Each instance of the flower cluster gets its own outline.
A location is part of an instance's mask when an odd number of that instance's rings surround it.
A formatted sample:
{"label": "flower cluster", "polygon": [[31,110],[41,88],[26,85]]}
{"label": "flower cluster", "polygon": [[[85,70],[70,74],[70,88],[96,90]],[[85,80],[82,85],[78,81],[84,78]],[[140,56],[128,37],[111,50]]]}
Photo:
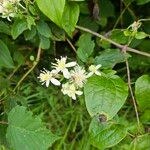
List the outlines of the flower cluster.
{"label": "flower cluster", "polygon": [[10,21],[12,20],[10,18],[14,17],[18,10],[18,5],[22,6],[23,7],[20,3],[21,0],[0,0],[0,13],[2,18],[6,18]]}
{"label": "flower cluster", "polygon": [[[79,66],[76,62],[71,62],[67,63],[67,57],[61,57],[60,59],[56,59],[56,63],[52,63],[52,66],[53,70],[51,71],[45,69],[45,68],[43,69],[38,77],[43,86],[43,84],[46,84],[46,87],[48,87],[50,83],[50,82],[55,85],[57,86],[61,86],[62,84],[62,89],[61,90],[64,95],[67,95],[73,99],[76,100],[76,95],[82,95],[83,93],[81,89],[82,89],[87,79],[88,78],[95,74],[99,76],[101,75],[99,68],[102,66],[100,65],[96,65],[98,66],[92,65],[88,68],[90,72],[86,72],[86,71],[83,67]],[[62,83],[61,85],[60,81],[63,81],[65,78],[66,83]],[[69,69],[70,68],[72,69]]]}

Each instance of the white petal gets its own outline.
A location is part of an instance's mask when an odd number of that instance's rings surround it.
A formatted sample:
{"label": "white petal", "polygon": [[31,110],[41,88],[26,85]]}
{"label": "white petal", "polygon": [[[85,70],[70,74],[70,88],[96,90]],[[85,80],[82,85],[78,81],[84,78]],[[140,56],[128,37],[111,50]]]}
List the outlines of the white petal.
{"label": "white petal", "polygon": [[95,74],[99,76],[101,76],[101,73],[98,71],[96,71]]}
{"label": "white petal", "polygon": [[98,69],[103,65],[100,64],[96,66],[96,69]]}
{"label": "white petal", "polygon": [[50,82],[50,80],[47,80],[46,83],[46,87],[48,87]]}
{"label": "white petal", "polygon": [[75,93],[73,96],[72,94],[72,99],[75,100],[76,100],[76,98]]}
{"label": "white petal", "polygon": [[87,78],[91,77],[93,74],[93,72],[89,72],[91,73],[88,73]]}
{"label": "white petal", "polygon": [[51,81],[54,85],[59,86],[61,84],[57,79],[53,78],[52,77]]}
{"label": "white petal", "polygon": [[77,96],[78,95],[82,95],[84,93],[81,91],[76,91]]}
{"label": "white petal", "polygon": [[58,73],[58,70],[52,70],[51,73],[56,74]]}
{"label": "white petal", "polygon": [[71,63],[67,63],[66,66],[67,67],[73,67],[78,63],[74,62],[69,62]]}
{"label": "white petal", "polygon": [[67,79],[71,78],[70,77],[70,74],[68,70],[69,69],[64,69],[63,72],[64,77]]}

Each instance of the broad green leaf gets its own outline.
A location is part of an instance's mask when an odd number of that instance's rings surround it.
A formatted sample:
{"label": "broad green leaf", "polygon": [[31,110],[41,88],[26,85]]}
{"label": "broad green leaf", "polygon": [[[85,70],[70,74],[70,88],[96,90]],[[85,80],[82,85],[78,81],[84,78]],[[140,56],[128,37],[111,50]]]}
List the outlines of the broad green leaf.
{"label": "broad green leaf", "polygon": [[138,5],[142,5],[147,3],[150,2],[150,0],[137,0]]}
{"label": "broad green leaf", "polygon": [[127,54],[122,53],[119,49],[107,49],[103,51],[102,51],[99,56],[98,55],[95,59],[95,64],[101,64],[103,68],[107,68],[111,69],[112,68],[118,63],[124,62],[126,59],[127,58],[130,56]]}
{"label": "broad green leaf", "polygon": [[95,45],[94,41],[91,39],[91,35],[87,33],[83,34],[80,36],[78,43],[77,41],[78,48],[77,51],[77,55],[81,61],[86,62],[87,62],[87,61],[89,57],[92,53],[94,49]]}
{"label": "broad green leaf", "polygon": [[47,150],[52,144],[54,142],[58,139],[58,137],[51,133],[51,131],[47,129],[46,128],[42,123],[41,119],[38,117],[33,117],[32,114],[33,116],[32,112],[26,110],[26,108],[22,106],[17,106],[11,110],[8,115],[8,124],[7,135],[7,139],[12,148],[16,150]]}
{"label": "broad green leaf", "polygon": [[143,39],[147,37],[149,37],[147,36],[149,35],[144,32],[138,32],[135,34],[135,38],[138,39]]}
{"label": "broad green leaf", "polygon": [[106,115],[108,120],[114,117],[121,108],[125,102],[128,95],[128,87],[126,83],[124,83],[122,79],[115,75],[111,76],[113,77],[98,76],[94,76],[88,79],[88,80],[84,88],[84,92],[85,96],[86,107],[91,117],[98,114],[102,114]]}
{"label": "broad green leaf", "polygon": [[27,24],[26,20],[16,20],[13,25],[11,30],[11,34],[13,38],[14,39],[16,39],[22,32],[23,34],[23,31],[27,30],[28,27]]}
{"label": "broad green leaf", "polygon": [[61,22],[62,16],[64,10],[65,4],[65,0],[36,0],[38,6],[41,11],[51,20],[56,24],[61,27],[62,26]]}
{"label": "broad green leaf", "polygon": [[51,37],[51,33],[52,34],[50,29],[47,23],[43,21],[39,21],[37,24],[37,29],[39,33],[43,36],[48,38]]}
{"label": "broad green leaf", "polygon": [[146,135],[143,135],[136,137],[133,141],[130,146],[130,150],[149,150],[150,148],[150,135],[148,134],[144,134]]}
{"label": "broad green leaf", "polygon": [[72,33],[75,29],[76,24],[78,20],[79,14],[79,8],[78,4],[74,3],[67,3],[65,6],[62,18],[62,25],[63,29],[67,32],[70,37],[72,37]]}
{"label": "broad green leaf", "polygon": [[139,107],[141,110],[150,109],[150,77],[148,75],[144,75],[139,78],[137,80],[135,84],[135,92],[136,100],[139,106]]}
{"label": "broad green leaf", "polygon": [[9,68],[14,68],[14,64],[11,56],[9,50],[7,46],[4,42],[0,40],[0,66],[3,66]]}
{"label": "broad green leaf", "polygon": [[124,139],[127,133],[127,129],[123,125],[119,124],[115,124],[110,122],[103,122],[101,123],[95,116],[92,120],[92,121],[90,125],[89,131],[90,135],[90,141],[92,145],[100,149],[101,150],[112,147],[113,146],[117,144],[123,139]]}

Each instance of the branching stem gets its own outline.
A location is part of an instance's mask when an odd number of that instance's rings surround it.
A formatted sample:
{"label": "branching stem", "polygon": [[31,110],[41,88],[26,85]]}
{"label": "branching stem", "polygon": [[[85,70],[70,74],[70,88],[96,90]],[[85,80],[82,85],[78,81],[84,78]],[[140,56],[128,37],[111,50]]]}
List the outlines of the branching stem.
{"label": "branching stem", "polygon": [[[120,45],[122,44],[117,43],[114,41],[110,39],[109,39],[106,37],[102,35],[91,30],[80,26],[76,26],[76,28],[86,32],[91,33],[91,34],[96,36],[102,39],[107,41],[112,44],[121,49],[123,49],[125,45]],[[150,57],[150,54],[145,52],[140,51],[129,47],[128,45],[126,48],[126,51],[132,52],[138,54],[145,56]]]}

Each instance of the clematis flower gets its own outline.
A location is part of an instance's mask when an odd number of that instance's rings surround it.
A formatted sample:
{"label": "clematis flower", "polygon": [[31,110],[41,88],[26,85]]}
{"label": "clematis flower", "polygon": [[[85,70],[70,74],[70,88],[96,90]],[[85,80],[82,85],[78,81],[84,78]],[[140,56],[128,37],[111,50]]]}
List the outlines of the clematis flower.
{"label": "clematis flower", "polygon": [[90,73],[86,76],[89,77],[90,77],[94,74],[99,75],[97,76],[101,76],[100,70],[99,72],[98,69],[103,65],[100,64],[96,66],[95,65],[91,65],[89,68]]}
{"label": "clematis flower", "polygon": [[41,81],[43,86],[43,84],[46,84],[46,87],[48,87],[50,83],[50,82],[57,86],[59,86],[61,83],[56,79],[57,75],[55,70],[49,71],[45,69],[42,71],[41,72],[38,78],[40,79],[40,83]]}
{"label": "clematis flower", "polygon": [[67,57],[61,57],[61,59],[56,59],[57,63],[52,63],[53,66],[52,67],[56,69],[58,72],[62,72],[64,76],[64,77],[68,79],[70,75],[68,69],[66,68],[73,67],[76,65],[76,62],[72,62],[66,63]]}
{"label": "clematis flower", "polygon": [[76,84],[74,85],[78,87],[77,88],[79,87],[82,88],[84,83],[86,82],[86,78],[87,78],[86,72],[83,68],[78,65],[78,66],[75,67],[74,70],[71,71],[70,76],[71,83],[72,83]]}
{"label": "clematis flower", "polygon": [[73,99],[76,100],[76,95],[81,95],[84,93],[81,91],[77,90],[74,84],[73,84],[66,83],[62,85],[62,87],[61,91],[62,91],[64,95],[67,95]]}

